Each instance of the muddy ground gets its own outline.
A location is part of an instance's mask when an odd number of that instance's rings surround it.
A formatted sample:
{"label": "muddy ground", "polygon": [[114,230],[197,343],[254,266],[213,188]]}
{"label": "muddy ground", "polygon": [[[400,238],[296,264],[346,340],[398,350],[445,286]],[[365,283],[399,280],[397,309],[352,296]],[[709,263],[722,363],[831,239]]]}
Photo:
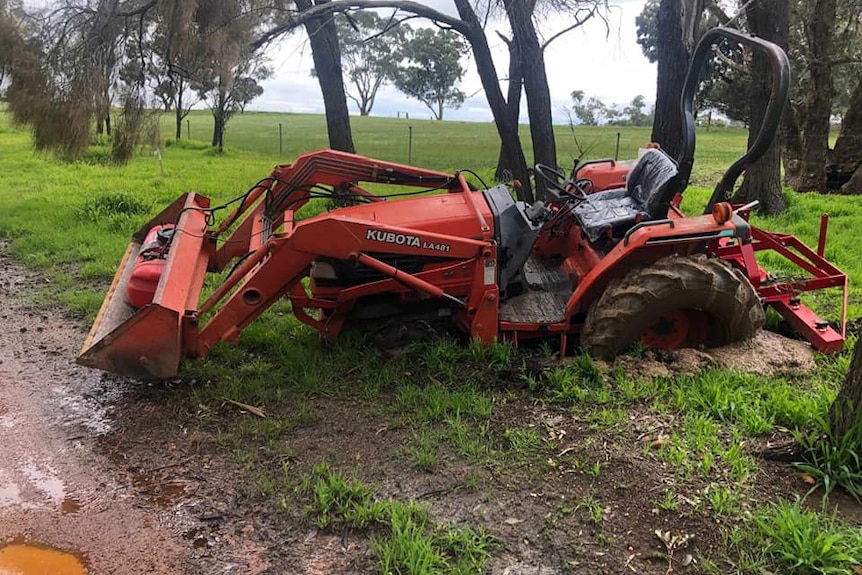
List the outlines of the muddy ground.
{"label": "muddy ground", "polygon": [[[305,502],[286,492],[282,509],[274,509],[271,498],[256,497],[247,487],[253,480],[231,449],[218,442],[219,432],[253,415],[226,404],[216,418],[201,418],[194,405],[173,403],[171,388],[126,381],[76,366],[73,362],[85,334],[84,327],[55,310],[35,309],[27,295],[40,286],[41,278],[9,259],[0,243],[0,497],[0,543],[25,540],[71,552],[82,558],[90,575],[205,573],[373,573],[368,534],[319,532],[303,511]],[[697,557],[708,555],[720,546],[719,523],[694,509],[694,501],[685,501],[674,511],[660,510],[654,504],[673,483],[673,474],[644,448],[644,438],[656,437],[672,422],[635,407],[626,430],[608,439],[563,410],[556,411],[532,402],[513,402],[495,415],[494,427],[503,430],[512,422],[534,427],[558,449],[540,469],[510,468],[504,465],[479,467],[447,452],[431,472],[420,472],[402,456],[409,430],[388,427],[390,422],[374,410],[357,409],[355,401],[317,398],[308,408],[314,415],[288,433],[289,448],[270,465],[299,474],[321,460],[374,486],[380,496],[424,501],[437,522],[486,527],[499,543],[486,570],[510,575],[529,574],[667,573],[669,562],[655,529],[691,536],[690,542],[675,553],[672,563],[675,573],[698,573]],[[753,491],[767,495],[804,493],[805,485],[783,465],[765,463]],[[785,342],[768,340],[751,348],[749,354],[685,352],[682,357],[696,369],[742,355],[757,363],[763,345],[786,348]],[[663,376],[668,359],[651,357],[627,368]],[[602,522],[594,522],[580,504],[588,498],[602,505]],[[593,478],[575,463],[586,460],[602,462],[602,474]],[[810,361],[810,354],[797,350],[786,361]],[[687,485],[688,492],[697,493],[697,485]]]}

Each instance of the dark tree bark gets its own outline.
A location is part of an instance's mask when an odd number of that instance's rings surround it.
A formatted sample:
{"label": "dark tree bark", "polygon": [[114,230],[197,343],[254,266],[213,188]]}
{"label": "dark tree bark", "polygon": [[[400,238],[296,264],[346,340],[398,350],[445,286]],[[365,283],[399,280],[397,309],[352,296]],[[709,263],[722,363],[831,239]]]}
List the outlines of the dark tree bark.
{"label": "dark tree bark", "polygon": [[849,107],[843,119],[840,132],[831,155],[829,170],[853,175],[849,181],[842,186],[841,193],[850,194],[857,194],[862,193],[862,157],[862,81],[860,81],[855,88]]}
{"label": "dark tree bark", "polygon": [[[544,60],[544,55],[532,18],[536,0],[503,0],[512,30],[513,40],[517,45],[522,64],[520,68],[525,92],[530,123],[534,162],[556,167],[557,163],[555,139],[553,129],[551,102]],[[545,182],[536,180],[536,194],[539,199],[545,199]],[[512,102],[508,102],[508,107],[512,108]],[[512,112],[517,114],[517,109]]]}
{"label": "dark tree bark", "polygon": [[[779,133],[766,153],[757,161],[746,168],[742,185],[734,196],[734,201],[744,203],[759,200],[758,211],[765,214],[777,214],[786,210],[788,205],[783,193],[780,174],[781,144]],[[747,5],[746,14],[750,31],[755,35],[773,42],[787,50],[789,35],[789,4],[784,0],[761,0]],[[771,74],[768,61],[760,52],[754,52],[752,64],[752,80],[751,84],[748,145],[752,145],[756,139],[763,121],[771,90]]]}
{"label": "dark tree bark", "polygon": [[848,181],[840,187],[840,194],[862,194],[862,162],[857,167]]}
{"label": "dark tree bark", "polygon": [[829,410],[829,419],[833,440],[838,440],[851,431],[858,418],[862,413],[862,337],[859,337],[854,348],[851,364],[841,388]]}
{"label": "dark tree bark", "polygon": [[[355,154],[355,148],[352,138],[347,101],[345,93],[341,67],[341,57],[336,25],[331,14],[313,19],[305,24],[308,35],[317,76],[323,96],[330,148]],[[296,5],[299,10],[309,10],[312,6],[312,0],[296,0]],[[330,0],[316,0],[318,5],[328,3]]]}
{"label": "dark tree bark", "polygon": [[[509,53],[509,64],[508,69],[509,79],[506,99],[507,107],[507,113],[510,120],[517,126],[519,122],[521,91],[522,93],[522,80],[521,69],[522,63],[517,43],[501,35],[501,37],[507,45]],[[512,175],[509,167],[508,167],[502,146],[501,146],[495,174],[495,178],[499,181],[504,181]]]}
{"label": "dark tree bark", "polygon": [[507,164],[514,177],[521,185],[517,191],[519,199],[532,203],[535,199],[530,182],[526,161],[519,137],[517,117],[512,121],[500,87],[492,57],[483,29],[473,9],[468,0],[455,0],[456,8],[466,28],[460,30],[470,44],[480,78],[497,127]]}
{"label": "dark tree bark", "polygon": [[663,149],[674,158],[678,157],[681,151],[682,135],[682,121],[679,104],[687,70],[690,54],[685,42],[683,32],[683,7],[682,0],[661,0],[657,18],[657,45],[658,67],[656,105],[651,140],[660,144]]}
{"label": "dark tree bark", "polygon": [[175,89],[175,130],[176,128],[175,135],[176,140],[180,140],[182,136],[182,123],[184,118],[188,115],[189,111],[185,108],[184,97],[188,84],[180,75],[173,81]]}
{"label": "dark tree bark", "polygon": [[217,148],[219,153],[223,153],[224,143],[224,136],[228,115],[227,109],[228,101],[228,96],[220,82],[216,104],[212,109],[214,120],[214,127],[212,141],[212,146]]}
{"label": "dark tree bark", "polygon": [[786,184],[797,191],[826,191],[826,169],[829,147],[828,143],[832,100],[834,91],[832,80],[832,60],[833,39],[836,10],[836,0],[815,0],[810,17],[804,24],[808,46],[808,71],[810,84],[814,89],[809,90],[801,102],[795,104],[799,135],[798,148],[792,150],[786,155],[785,170]]}

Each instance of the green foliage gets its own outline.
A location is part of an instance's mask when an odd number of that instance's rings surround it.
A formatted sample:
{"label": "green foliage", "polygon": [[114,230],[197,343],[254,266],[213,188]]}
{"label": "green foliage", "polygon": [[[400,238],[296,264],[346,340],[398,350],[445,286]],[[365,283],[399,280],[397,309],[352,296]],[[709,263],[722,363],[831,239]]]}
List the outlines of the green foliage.
{"label": "green foliage", "polygon": [[765,378],[734,371],[710,370],[695,376],[677,376],[666,381],[675,408],[688,412],[703,413],[716,420],[738,424],[747,434],[757,434],[767,432],[776,424],[792,428],[803,428],[811,424],[816,413],[824,413],[831,399],[828,386],[813,390],[801,390],[791,382],[781,378]]}
{"label": "green foliage", "polygon": [[734,530],[730,538],[730,547],[739,554],[738,564],[748,572],[762,572],[768,570],[789,575],[847,575],[862,559],[862,535],[857,529],[843,525],[835,517],[804,510],[798,502],[784,502],[770,504],[756,511],[747,524]]}
{"label": "green foliage", "polygon": [[[312,513],[316,514],[318,527],[325,528],[340,524],[346,524],[361,529],[367,527],[371,524],[387,520],[387,509],[384,504],[375,500],[373,490],[359,481],[347,479],[331,471],[328,465],[322,464],[314,467],[310,484],[312,496]],[[424,518],[424,511],[416,509],[415,514]]]}
{"label": "green foliage", "polygon": [[366,116],[371,112],[378,88],[393,74],[393,64],[395,50],[404,42],[405,31],[410,29],[407,23],[387,28],[391,23],[371,11],[359,10],[348,15],[338,13],[335,17],[341,53],[343,70],[347,79],[346,94],[357,106],[362,116]]}
{"label": "green foliage", "polygon": [[458,108],[465,98],[465,94],[456,87],[466,71],[460,63],[460,58],[467,50],[467,45],[458,34],[452,31],[420,28],[408,32],[407,39],[396,53],[396,58],[401,62],[392,74],[394,85],[405,94],[424,103],[432,112],[437,120],[443,120],[443,110],[445,106]]}
{"label": "green foliage", "polygon": [[862,419],[857,419],[850,431],[841,437],[836,437],[831,431],[828,421],[821,417],[817,421],[817,425],[812,432],[796,434],[796,438],[804,451],[807,462],[797,464],[798,468],[815,479],[815,487],[823,487],[825,500],[836,487],[843,488],[858,501],[862,503]]}
{"label": "green foliage", "polygon": [[345,479],[325,464],[319,464],[303,480],[300,491],[310,494],[312,502],[308,510],[315,517],[319,528],[348,527],[373,530],[371,548],[377,556],[379,572],[383,574],[438,575],[482,573],[486,562],[490,557],[490,550],[499,544],[482,529],[460,528],[451,525],[435,526],[430,519],[426,508],[413,502],[383,501],[375,499],[373,490],[359,481]]}
{"label": "green foliage", "polygon": [[621,108],[615,104],[609,105],[594,97],[587,98],[583,90],[576,90],[571,93],[573,102],[572,111],[581,125],[590,126],[597,126],[601,124],[607,124],[617,126],[651,126],[653,121],[653,115],[645,112],[646,103],[643,95],[638,95],[627,105]]}

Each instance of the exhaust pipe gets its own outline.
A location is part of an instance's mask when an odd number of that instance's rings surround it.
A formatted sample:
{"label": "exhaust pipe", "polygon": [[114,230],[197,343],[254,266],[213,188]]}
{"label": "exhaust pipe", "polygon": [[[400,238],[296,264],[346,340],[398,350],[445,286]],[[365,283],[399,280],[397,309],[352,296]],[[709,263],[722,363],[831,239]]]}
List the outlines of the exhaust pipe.
{"label": "exhaust pipe", "polygon": [[[207,233],[206,212],[210,204],[208,198],[190,192],[183,195],[134,234],[94,323],[77,358],[78,364],[138,379],[164,379],[176,376],[181,357],[190,350],[187,342],[193,342],[197,327],[194,320],[205,275],[216,242]],[[128,300],[127,289],[139,253],[147,235],[153,227],[171,224],[176,226],[161,276],[151,303],[140,308],[133,307]]]}

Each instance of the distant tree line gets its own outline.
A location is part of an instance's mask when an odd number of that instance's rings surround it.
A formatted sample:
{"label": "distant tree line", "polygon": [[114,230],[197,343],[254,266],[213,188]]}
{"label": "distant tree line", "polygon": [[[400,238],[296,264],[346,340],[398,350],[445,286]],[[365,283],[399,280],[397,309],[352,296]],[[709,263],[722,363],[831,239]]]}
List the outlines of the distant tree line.
{"label": "distant tree line", "polygon": [[652,126],[654,113],[645,111],[646,107],[645,97],[641,95],[636,95],[629,104],[621,107],[615,104],[607,104],[595,97],[589,97],[581,90],[576,90],[571,93],[573,103],[571,110],[575,118],[583,125],[595,126],[605,124],[617,126]]}

